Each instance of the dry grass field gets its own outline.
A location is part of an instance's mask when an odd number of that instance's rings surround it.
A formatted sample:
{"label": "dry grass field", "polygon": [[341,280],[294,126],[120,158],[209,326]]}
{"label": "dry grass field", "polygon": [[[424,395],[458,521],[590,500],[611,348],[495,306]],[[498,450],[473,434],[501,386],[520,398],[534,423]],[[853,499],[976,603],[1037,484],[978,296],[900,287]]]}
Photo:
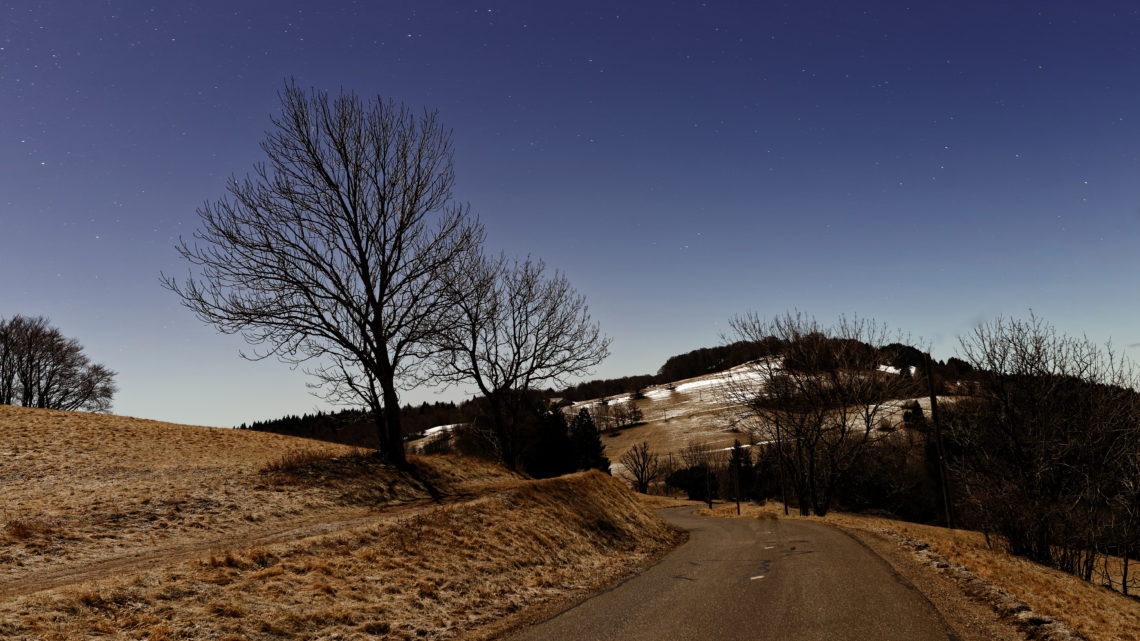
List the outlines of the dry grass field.
{"label": "dry grass field", "polygon": [[[1140,601],[1122,595],[1118,592],[1083,581],[1073,576],[988,547],[983,536],[973,531],[949,529],[868,516],[832,512],[822,519],[844,528],[864,531],[879,535],[892,531],[928,544],[930,549],[953,564],[963,566],[976,575],[1011,594],[1037,612],[1060,620],[1090,641],[1140,641]],[[804,518],[795,514],[785,517],[780,503],[770,502],[765,505],[750,504],[742,506],[743,518]],[[736,517],[736,505],[728,504],[701,511],[714,516]]]}
{"label": "dry grass field", "polygon": [[525,617],[533,608],[613,580],[668,548],[678,535],[617,482],[597,473],[531,482],[487,463],[448,457],[413,458],[417,473],[403,476],[350,448],[271,434],[175,425],[131,418],[0,406],[0,639],[260,639],[479,638]]}

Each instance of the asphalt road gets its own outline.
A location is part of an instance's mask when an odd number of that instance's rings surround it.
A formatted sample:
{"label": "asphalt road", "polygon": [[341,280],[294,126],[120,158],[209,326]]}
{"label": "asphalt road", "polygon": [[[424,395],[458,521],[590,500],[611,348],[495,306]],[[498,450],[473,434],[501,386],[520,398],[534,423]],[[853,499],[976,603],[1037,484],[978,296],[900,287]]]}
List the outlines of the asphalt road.
{"label": "asphalt road", "polygon": [[814,521],[788,520],[724,519],[694,516],[691,508],[675,508],[661,512],[670,522],[691,532],[690,540],[645,572],[560,614],[511,637],[511,641],[614,641],[727,641],[735,639],[913,641],[947,640],[956,638],[928,601],[895,573],[885,561],[840,531]]}

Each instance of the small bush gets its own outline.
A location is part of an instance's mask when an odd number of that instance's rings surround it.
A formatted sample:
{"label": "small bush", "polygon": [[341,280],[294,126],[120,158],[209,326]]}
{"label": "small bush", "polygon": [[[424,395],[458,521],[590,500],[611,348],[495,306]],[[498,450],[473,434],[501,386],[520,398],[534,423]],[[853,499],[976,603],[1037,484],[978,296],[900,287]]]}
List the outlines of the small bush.
{"label": "small bush", "polygon": [[268,463],[258,471],[262,474],[288,474],[292,475],[300,473],[315,465],[337,458],[335,454],[315,449],[307,449],[303,450],[296,450],[287,452],[279,458]]}
{"label": "small bush", "polygon": [[390,633],[391,628],[390,624],[386,622],[370,622],[363,625],[361,629],[365,633],[373,635],[382,635]]}
{"label": "small bush", "polygon": [[49,524],[42,521],[27,519],[16,519],[8,522],[5,526],[4,531],[11,538],[17,540],[26,540],[36,538],[49,538],[55,533],[55,529]]}

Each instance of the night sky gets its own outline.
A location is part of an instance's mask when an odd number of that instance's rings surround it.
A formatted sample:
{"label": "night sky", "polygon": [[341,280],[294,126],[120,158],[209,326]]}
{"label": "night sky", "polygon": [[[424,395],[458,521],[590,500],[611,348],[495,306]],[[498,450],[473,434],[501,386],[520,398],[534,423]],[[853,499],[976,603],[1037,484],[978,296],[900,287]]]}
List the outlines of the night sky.
{"label": "night sky", "polygon": [[[285,79],[334,92],[342,88],[435,109],[454,133],[458,201],[469,201],[486,226],[490,249],[540,257],[569,276],[612,341],[612,355],[595,373],[606,377],[653,372],[672,354],[719,343],[730,316],[751,310],[768,316],[796,308],[829,323],[842,313],[875,318],[933,348],[936,359],[954,356],[958,335],[998,315],[1026,316],[1030,309],[1065,332],[1113,342],[1134,358],[1139,356],[1140,262],[1140,21],[1132,3],[919,3],[710,2],[560,3],[259,2],[249,3],[16,2],[0,7],[0,317],[44,315],[119,375],[115,413],[188,423],[229,425],[326,407],[305,389],[306,376],[274,361],[251,363],[237,357],[243,341],[202,324],[159,284],[159,273],[186,274],[173,243],[195,231],[198,206],[223,195],[226,178],[251,170]],[[405,403],[435,399],[438,389],[405,393]]]}

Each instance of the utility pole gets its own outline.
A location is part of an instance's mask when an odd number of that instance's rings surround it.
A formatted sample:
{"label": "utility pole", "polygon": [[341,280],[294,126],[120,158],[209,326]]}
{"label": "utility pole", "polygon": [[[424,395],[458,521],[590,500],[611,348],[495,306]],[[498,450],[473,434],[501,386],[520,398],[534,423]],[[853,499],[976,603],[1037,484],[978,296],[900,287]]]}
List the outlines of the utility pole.
{"label": "utility pole", "polygon": [[931,354],[927,353],[925,356],[929,394],[931,406],[931,414],[936,444],[942,493],[943,504],[947,527],[953,529],[954,525],[952,512],[949,497],[949,475],[946,467],[945,454],[938,411]]}

